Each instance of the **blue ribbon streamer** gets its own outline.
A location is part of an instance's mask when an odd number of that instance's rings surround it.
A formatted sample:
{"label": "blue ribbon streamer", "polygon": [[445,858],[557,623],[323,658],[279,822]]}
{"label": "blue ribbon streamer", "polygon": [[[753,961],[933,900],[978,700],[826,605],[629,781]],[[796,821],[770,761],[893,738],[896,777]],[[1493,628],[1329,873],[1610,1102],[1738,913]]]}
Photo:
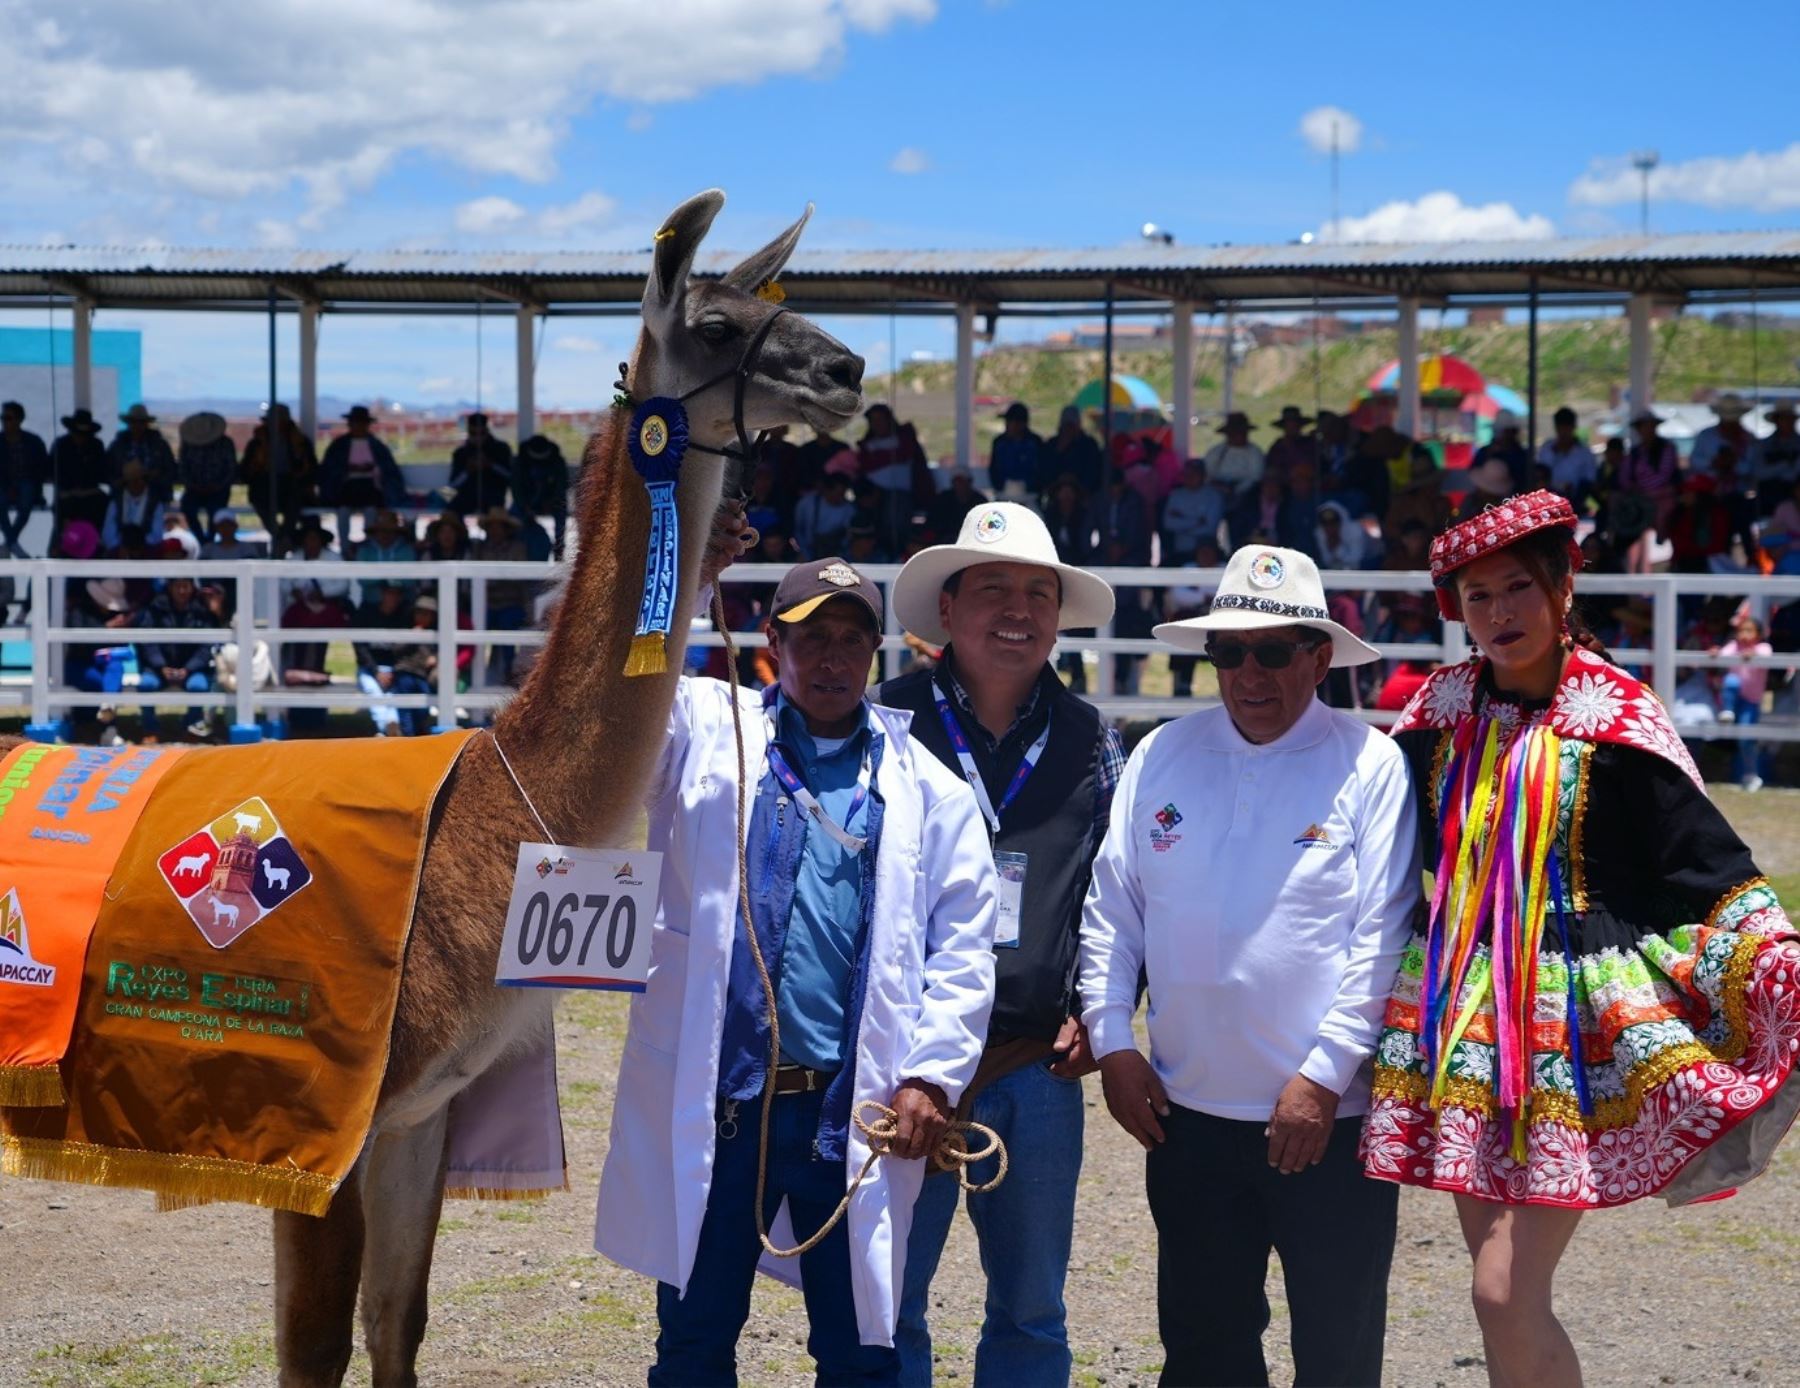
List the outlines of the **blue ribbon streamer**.
{"label": "blue ribbon streamer", "polygon": [[1558,854],[1553,851],[1548,859],[1551,892],[1554,900],[1566,971],[1566,1013],[1579,1111],[1585,1116],[1592,1116],[1593,1108],[1585,1071],[1584,1045],[1579,1024],[1575,980],[1575,966],[1563,904],[1563,889]]}

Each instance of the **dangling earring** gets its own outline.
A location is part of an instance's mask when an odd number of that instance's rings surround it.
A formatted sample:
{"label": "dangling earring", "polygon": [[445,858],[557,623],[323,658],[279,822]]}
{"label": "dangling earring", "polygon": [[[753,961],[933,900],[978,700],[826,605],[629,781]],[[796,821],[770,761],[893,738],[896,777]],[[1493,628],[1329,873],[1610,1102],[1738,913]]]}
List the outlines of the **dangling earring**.
{"label": "dangling earring", "polygon": [[1572,602],[1565,604],[1562,620],[1560,643],[1564,650],[1573,650],[1576,643],[1572,627]]}

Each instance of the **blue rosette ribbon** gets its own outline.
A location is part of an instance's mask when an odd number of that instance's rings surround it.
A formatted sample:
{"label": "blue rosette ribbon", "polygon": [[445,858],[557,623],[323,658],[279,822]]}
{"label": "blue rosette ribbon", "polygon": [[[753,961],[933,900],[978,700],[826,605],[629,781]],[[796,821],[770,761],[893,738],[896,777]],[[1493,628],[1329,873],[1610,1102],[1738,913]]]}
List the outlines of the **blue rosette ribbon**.
{"label": "blue rosette ribbon", "polygon": [[655,397],[635,406],[626,443],[633,466],[646,485],[651,505],[651,518],[642,601],[624,669],[626,677],[667,673],[668,668],[667,641],[673,623],[677,591],[680,538],[675,493],[682,459],[688,447],[688,420],[681,401],[668,397]]}

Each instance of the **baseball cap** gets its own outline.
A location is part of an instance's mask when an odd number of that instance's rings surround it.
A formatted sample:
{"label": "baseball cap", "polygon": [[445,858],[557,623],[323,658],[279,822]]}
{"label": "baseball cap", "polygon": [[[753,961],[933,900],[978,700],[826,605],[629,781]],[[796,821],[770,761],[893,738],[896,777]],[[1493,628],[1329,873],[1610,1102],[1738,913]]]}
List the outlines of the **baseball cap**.
{"label": "baseball cap", "polygon": [[879,588],[841,557],[827,557],[823,559],[804,561],[793,566],[778,585],[771,608],[772,617],[785,623],[802,623],[829,600],[842,598],[859,604],[868,611],[878,633],[883,627],[883,601]]}

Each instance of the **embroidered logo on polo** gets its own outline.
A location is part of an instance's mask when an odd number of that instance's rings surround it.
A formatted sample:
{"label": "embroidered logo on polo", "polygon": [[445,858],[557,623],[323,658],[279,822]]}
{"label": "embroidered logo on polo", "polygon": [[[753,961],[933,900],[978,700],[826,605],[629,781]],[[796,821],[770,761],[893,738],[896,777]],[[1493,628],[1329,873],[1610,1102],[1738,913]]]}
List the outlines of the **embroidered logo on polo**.
{"label": "embroidered logo on polo", "polygon": [[32,956],[27,925],[18,899],[17,888],[12,888],[0,900],[0,983],[28,986],[49,987],[53,985],[56,971],[54,966],[41,963]]}
{"label": "embroidered logo on polo", "polygon": [[1286,577],[1285,566],[1280,556],[1266,551],[1255,556],[1249,563],[1248,578],[1252,586],[1266,590],[1279,587]]}
{"label": "embroidered logo on polo", "polygon": [[1184,817],[1173,802],[1169,802],[1154,814],[1156,826],[1150,830],[1149,839],[1154,852],[1165,852],[1181,840],[1182,836],[1172,831],[1183,821]]}
{"label": "embroidered logo on polo", "polygon": [[160,872],[201,933],[215,949],[224,949],[310,883],[313,875],[285,835],[270,807],[260,797],[252,797],[169,849],[157,860]]}
{"label": "embroidered logo on polo", "polygon": [[1317,823],[1312,823],[1292,843],[1307,849],[1335,850],[1339,846],[1331,838],[1327,830]]}

